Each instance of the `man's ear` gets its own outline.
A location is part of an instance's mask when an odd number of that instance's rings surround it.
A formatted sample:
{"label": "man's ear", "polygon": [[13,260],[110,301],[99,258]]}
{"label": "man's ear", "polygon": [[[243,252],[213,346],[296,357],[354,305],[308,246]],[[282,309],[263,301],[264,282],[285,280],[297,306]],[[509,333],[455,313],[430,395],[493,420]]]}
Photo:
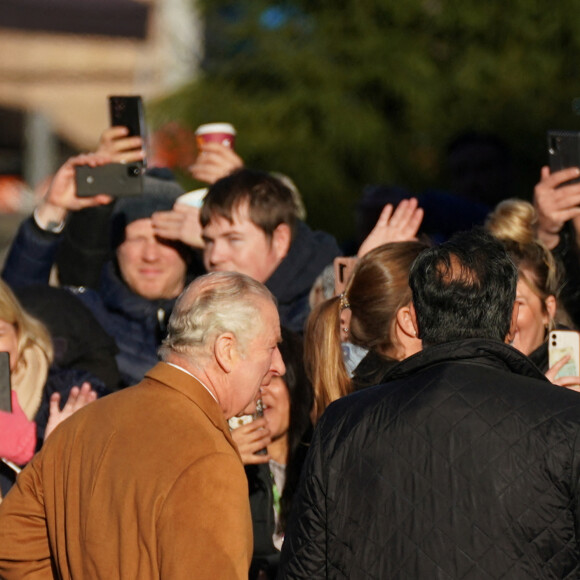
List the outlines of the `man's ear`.
{"label": "man's ear", "polygon": [[414,336],[418,337],[416,338],[421,338],[420,336],[419,325],[418,327],[417,317],[413,302],[409,302],[409,313],[410,319],[414,332]]}
{"label": "man's ear", "polygon": [[272,235],[271,242],[271,246],[274,250],[278,260],[281,261],[285,258],[290,248],[292,235],[291,229],[289,225],[281,222],[275,229]]}
{"label": "man's ear", "polygon": [[218,335],[214,343],[214,353],[216,361],[220,367],[225,373],[229,373],[232,371],[237,354],[236,349],[236,339],[234,334],[228,332]]}
{"label": "man's ear", "polygon": [[519,311],[519,303],[514,301],[514,305],[511,318],[510,327],[508,334],[505,340],[506,343],[511,343],[514,339],[517,328],[517,319]]}

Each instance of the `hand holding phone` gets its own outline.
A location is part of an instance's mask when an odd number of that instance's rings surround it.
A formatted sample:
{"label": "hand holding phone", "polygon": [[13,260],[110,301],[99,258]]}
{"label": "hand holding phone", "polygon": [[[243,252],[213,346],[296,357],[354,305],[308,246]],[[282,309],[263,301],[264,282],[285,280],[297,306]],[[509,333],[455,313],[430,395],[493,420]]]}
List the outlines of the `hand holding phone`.
{"label": "hand holding phone", "polygon": [[[549,364],[550,369],[546,375],[555,383],[564,386],[577,385],[580,381],[579,373],[580,369],[580,333],[573,330],[555,330],[550,332],[548,340]],[[554,376],[550,371],[560,366],[560,368]],[[561,382],[563,379],[571,377],[575,380]]]}
{"label": "hand holding phone", "polygon": [[[574,167],[580,167],[580,131],[569,131],[551,130],[547,132],[549,165],[551,173]],[[568,181],[564,185],[580,182],[580,177]]]}
{"label": "hand holding phone", "polygon": [[142,165],[146,166],[146,154],[145,156],[147,134],[143,101],[141,96],[108,96],[109,103],[110,121],[111,127],[125,127],[128,131],[124,137],[139,137],[141,140],[141,147],[143,151]]}
{"label": "hand holding phone", "polygon": [[122,126],[107,127],[100,136],[97,153],[105,155],[110,158],[110,162],[125,163],[133,163],[137,162],[142,163],[145,158],[145,152],[143,139],[138,136],[128,136],[129,128]]}
{"label": "hand holding phone", "polygon": [[137,163],[128,164],[120,163],[111,163],[99,166],[79,165],[75,167],[76,196],[81,197],[94,197],[102,193],[113,197],[121,197],[139,195],[143,194],[143,167]]}

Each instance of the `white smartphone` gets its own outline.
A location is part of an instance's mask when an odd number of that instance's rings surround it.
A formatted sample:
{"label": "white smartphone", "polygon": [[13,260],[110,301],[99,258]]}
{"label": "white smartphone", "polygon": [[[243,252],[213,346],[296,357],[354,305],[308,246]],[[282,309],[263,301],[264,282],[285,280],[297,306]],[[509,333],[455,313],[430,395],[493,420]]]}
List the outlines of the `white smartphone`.
{"label": "white smartphone", "polygon": [[580,346],[580,333],[573,330],[554,330],[549,333],[549,342],[548,346],[549,354],[549,366],[550,368],[565,356],[570,355],[570,359],[557,374],[556,378],[568,376],[579,376]]}

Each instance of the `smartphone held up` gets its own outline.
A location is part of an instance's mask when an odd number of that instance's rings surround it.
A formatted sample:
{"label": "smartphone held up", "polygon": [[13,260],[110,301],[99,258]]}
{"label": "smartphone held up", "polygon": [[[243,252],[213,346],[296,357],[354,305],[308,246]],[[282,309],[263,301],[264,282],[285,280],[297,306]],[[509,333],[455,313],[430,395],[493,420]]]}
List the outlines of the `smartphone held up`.
{"label": "smartphone held up", "polygon": [[110,163],[103,165],[94,167],[86,165],[80,165],[75,168],[76,191],[78,197],[90,197],[102,194],[106,194],[115,197],[119,197],[139,195],[143,193],[143,169],[141,165],[137,163],[130,164],[116,163]]}
{"label": "smartphone held up", "polygon": [[[90,197],[102,194],[119,197],[139,195],[143,193],[143,177],[145,161],[134,161],[130,163],[115,162],[97,166],[80,165],[75,168],[75,178],[78,197]],[[140,137],[145,149],[146,139],[146,127],[143,101],[141,96],[109,96],[108,101],[111,127],[125,126],[128,132],[126,137]]]}
{"label": "smartphone held up", "polygon": [[563,377],[575,377],[579,376],[580,350],[580,333],[573,330],[554,330],[549,333],[548,354],[549,352],[549,366],[550,368],[567,356],[570,357],[555,377],[557,379]]}
{"label": "smartphone held up", "polygon": [[[549,164],[551,173],[573,167],[580,167],[580,131],[550,130],[547,133],[547,140]],[[580,178],[578,178],[567,182],[563,185],[580,182]]]}

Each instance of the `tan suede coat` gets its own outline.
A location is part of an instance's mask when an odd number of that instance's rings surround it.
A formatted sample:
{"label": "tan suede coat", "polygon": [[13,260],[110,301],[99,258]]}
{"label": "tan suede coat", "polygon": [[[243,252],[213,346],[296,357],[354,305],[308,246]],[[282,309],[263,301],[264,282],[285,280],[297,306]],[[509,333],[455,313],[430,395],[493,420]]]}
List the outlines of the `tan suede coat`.
{"label": "tan suede coat", "polygon": [[207,579],[247,579],[252,550],[252,532],[246,479],[240,458],[219,405],[201,384],[185,372],[160,362],[140,384],[104,398],[84,408],[54,431],[42,450],[19,476],[17,484],[0,505],[0,577],[10,580],[19,578],[92,580]]}

